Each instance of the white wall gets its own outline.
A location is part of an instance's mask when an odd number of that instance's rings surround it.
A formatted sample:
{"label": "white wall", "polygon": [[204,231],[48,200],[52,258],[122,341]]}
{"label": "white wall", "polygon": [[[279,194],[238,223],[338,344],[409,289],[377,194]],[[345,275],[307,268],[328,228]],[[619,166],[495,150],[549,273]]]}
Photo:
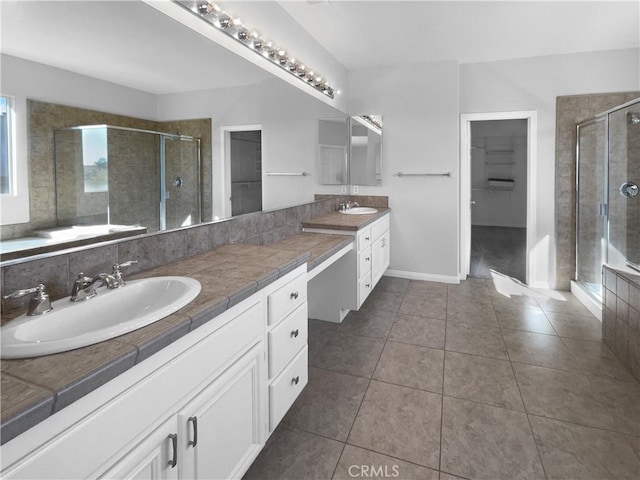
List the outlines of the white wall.
{"label": "white wall", "polygon": [[161,121],[194,118],[212,118],[214,216],[227,217],[224,157],[222,150],[222,128],[246,125],[260,125],[262,129],[262,172],[308,172],[311,176],[263,176],[263,209],[267,210],[312,201],[314,193],[339,193],[339,187],[317,187],[316,159],[318,136],[318,119],[344,115],[336,110],[278,79],[273,79],[256,86],[242,87],[163,95],[159,97],[159,117]]}
{"label": "white wall", "polygon": [[640,86],[639,49],[540,57],[518,60],[460,65],[460,113],[473,113],[534,110],[538,113],[538,138],[533,140],[537,142],[536,240],[534,246],[536,278],[531,279],[532,284],[540,286],[553,286],[555,282],[555,232],[554,215],[555,191],[554,187],[555,169],[555,105],[557,96],[637,90]]}
{"label": "white wall", "polygon": [[[349,84],[349,114],[381,114],[383,118],[383,171],[381,187],[359,187],[360,194],[385,195],[390,196],[391,218],[391,274],[417,278],[457,282],[458,266],[458,199],[459,195],[458,128],[458,66],[456,62],[436,62],[395,68],[366,69],[351,72]],[[452,172],[450,177],[399,177],[395,175],[399,171],[410,173]]]}

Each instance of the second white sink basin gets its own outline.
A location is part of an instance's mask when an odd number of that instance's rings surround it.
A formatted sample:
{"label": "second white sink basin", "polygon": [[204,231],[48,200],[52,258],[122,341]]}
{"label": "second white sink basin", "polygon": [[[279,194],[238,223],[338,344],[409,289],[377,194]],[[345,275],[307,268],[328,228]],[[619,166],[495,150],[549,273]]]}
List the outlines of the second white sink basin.
{"label": "second white sink basin", "polygon": [[100,288],[96,297],[85,301],[74,303],[68,297],[52,302],[53,310],[46,314],[37,316],[22,316],[11,321],[0,329],[1,337],[1,359],[11,359],[33,357],[62,352],[94,344],[136,330],[168,316],[190,303],[200,293],[201,285],[197,280],[187,277],[164,276],[128,281],[124,287],[112,290]]}
{"label": "second white sink basin", "polygon": [[353,215],[364,214],[370,214],[375,213],[378,211],[376,208],[368,207],[353,207],[347,210],[340,210],[339,212],[343,214],[349,214]]}

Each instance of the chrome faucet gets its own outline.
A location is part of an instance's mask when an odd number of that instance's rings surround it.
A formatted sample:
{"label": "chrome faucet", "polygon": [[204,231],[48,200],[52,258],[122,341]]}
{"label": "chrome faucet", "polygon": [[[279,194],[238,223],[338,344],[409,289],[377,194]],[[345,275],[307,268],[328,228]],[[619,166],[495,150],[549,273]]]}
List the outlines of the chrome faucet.
{"label": "chrome faucet", "polygon": [[118,282],[112,274],[101,273],[94,278],[86,276],[81,272],[78,276],[73,285],[70,297],[70,302],[78,302],[87,300],[96,296],[97,294],[96,288],[104,285],[109,289],[113,289],[118,288]]}
{"label": "chrome faucet", "polygon": [[44,314],[52,310],[52,308],[49,296],[45,291],[45,284],[40,284],[35,287],[16,291],[2,297],[5,299],[15,299],[32,294],[36,294],[30,299],[27,315],[30,316],[35,316]]}
{"label": "chrome faucet", "polygon": [[339,204],[339,211],[345,211],[350,209],[353,207],[358,207],[360,206],[358,202],[355,202],[349,201],[345,203],[344,202]]}
{"label": "chrome faucet", "polygon": [[122,277],[121,268],[128,267],[139,262],[136,260],[131,260],[129,261],[118,264],[113,265],[111,274],[117,282],[116,286],[111,288],[119,288],[125,285],[126,283]]}

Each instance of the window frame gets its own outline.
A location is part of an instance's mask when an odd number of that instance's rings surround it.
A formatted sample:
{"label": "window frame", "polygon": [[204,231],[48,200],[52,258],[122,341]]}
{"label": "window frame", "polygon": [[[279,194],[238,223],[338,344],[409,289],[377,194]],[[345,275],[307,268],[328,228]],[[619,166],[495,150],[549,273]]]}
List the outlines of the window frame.
{"label": "window frame", "polygon": [[0,95],[10,100],[11,116],[9,130],[9,145],[12,164],[12,186],[11,193],[0,194],[0,225],[12,225],[30,222],[29,167],[27,125],[27,104],[26,97],[3,92]]}

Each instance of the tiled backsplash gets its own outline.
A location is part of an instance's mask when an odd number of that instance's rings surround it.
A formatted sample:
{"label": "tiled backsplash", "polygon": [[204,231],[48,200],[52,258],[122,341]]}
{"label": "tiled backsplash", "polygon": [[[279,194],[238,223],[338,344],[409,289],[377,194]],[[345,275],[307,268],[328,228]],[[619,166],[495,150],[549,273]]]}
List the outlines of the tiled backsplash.
{"label": "tiled backsplash", "polygon": [[640,274],[636,275],[621,271],[605,266],[603,270],[604,288],[603,319],[603,338],[605,343],[622,363],[629,369],[636,379],[640,380]]}
{"label": "tiled backsplash", "polygon": [[[301,223],[311,218],[337,210],[340,203],[352,199],[364,205],[374,204],[378,206],[388,205],[388,197],[360,197],[338,196],[325,196],[320,201],[271,211],[253,213],[226,220],[173,231],[153,234],[135,238],[118,240],[87,249],[76,249],[39,259],[20,261],[1,268],[2,280],[2,295],[20,289],[29,288],[39,283],[45,284],[52,299],[68,296],[74,280],[81,271],[89,275],[111,271],[112,264],[138,259],[137,264],[126,269],[125,276],[167,264],[182,258],[189,257],[229,243],[246,243],[262,245],[269,245],[301,231]],[[2,312],[7,313],[27,306],[28,299],[2,301]]]}

